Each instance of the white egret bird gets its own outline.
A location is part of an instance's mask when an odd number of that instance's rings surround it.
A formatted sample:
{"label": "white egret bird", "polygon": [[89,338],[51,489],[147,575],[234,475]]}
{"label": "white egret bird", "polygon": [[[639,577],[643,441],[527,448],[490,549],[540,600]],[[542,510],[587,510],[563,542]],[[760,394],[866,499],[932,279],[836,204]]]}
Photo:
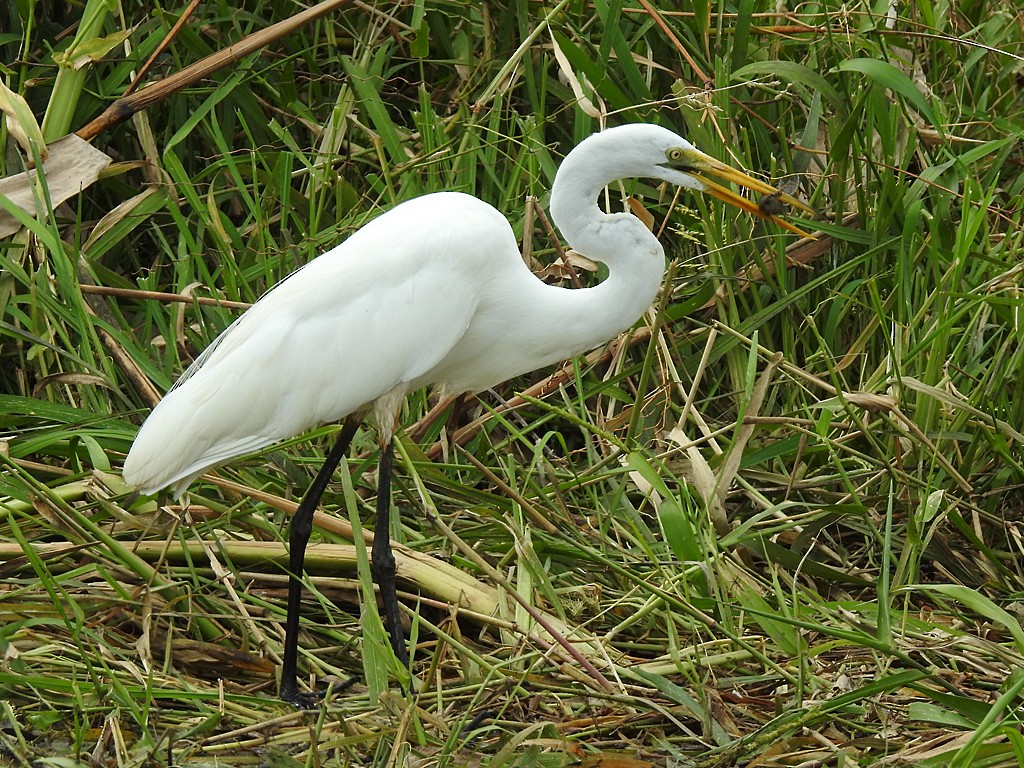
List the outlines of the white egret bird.
{"label": "white egret bird", "polygon": [[314,509],[366,411],[374,410],[381,447],[378,498],[372,561],[395,654],[405,663],[408,659],[400,623],[389,534],[390,477],[396,421],[406,393],[433,384],[453,393],[484,390],[513,377],[595,348],[631,326],[653,302],[665,269],[664,251],[656,237],[631,213],[603,213],[596,202],[603,187],[617,180],[643,176],[708,193],[799,233],[796,228],[706,177],[712,175],[812,213],[799,201],[704,154],[670,130],[652,124],[631,124],[605,130],[586,139],[567,155],[556,174],[549,207],[555,223],[574,250],[606,265],[608,278],[592,288],[568,289],[546,285],[526,268],[510,225],[494,207],[461,192],[429,194],[398,205],[278,284],[223,332],[183,375],[143,424],[124,464],[123,478],[145,495],[170,486],[179,497],[197,476],[213,467],[328,422],[346,419],[338,440],[299,506],[289,528],[290,584],[280,696],[299,702],[296,673],[301,577]]}

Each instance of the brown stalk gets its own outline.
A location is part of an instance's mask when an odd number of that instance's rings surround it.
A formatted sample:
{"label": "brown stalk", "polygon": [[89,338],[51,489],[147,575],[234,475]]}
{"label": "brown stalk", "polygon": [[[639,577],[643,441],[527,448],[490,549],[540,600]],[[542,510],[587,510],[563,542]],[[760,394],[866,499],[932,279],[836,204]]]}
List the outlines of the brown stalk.
{"label": "brown stalk", "polygon": [[216,306],[231,309],[247,310],[252,305],[248,303],[225,300],[209,297],[196,297],[180,294],[134,289],[130,289],[86,284],[82,284],[80,288],[83,294],[89,294],[111,296],[122,298],[132,298],[172,303],[197,304],[207,306]]}
{"label": "brown stalk", "polygon": [[319,17],[353,2],[353,0],[325,0],[320,3],[291,17],[252,34],[234,44],[214,53],[139,91],[128,93],[114,101],[102,114],[76,132],[79,137],[90,140],[106,129],[122,122],[138,112],[203,79],[219,69],[236,62],[248,55],[291,33]]}

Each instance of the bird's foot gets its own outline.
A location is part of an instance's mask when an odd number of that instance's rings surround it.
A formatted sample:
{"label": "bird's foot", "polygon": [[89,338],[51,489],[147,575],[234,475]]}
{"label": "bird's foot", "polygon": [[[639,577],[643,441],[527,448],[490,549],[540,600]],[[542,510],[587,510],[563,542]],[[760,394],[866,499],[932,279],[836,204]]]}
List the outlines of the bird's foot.
{"label": "bird's foot", "polygon": [[341,693],[349,689],[358,680],[358,676],[353,676],[341,682],[332,682],[325,691],[298,691],[295,686],[282,687],[280,698],[297,709],[309,710],[317,708],[321,702],[325,701],[335,694]]}
{"label": "bird's foot", "polygon": [[295,691],[287,694],[282,691],[280,698],[284,701],[292,705],[295,709],[308,710],[317,708],[324,697],[323,692],[318,691],[306,692]]}

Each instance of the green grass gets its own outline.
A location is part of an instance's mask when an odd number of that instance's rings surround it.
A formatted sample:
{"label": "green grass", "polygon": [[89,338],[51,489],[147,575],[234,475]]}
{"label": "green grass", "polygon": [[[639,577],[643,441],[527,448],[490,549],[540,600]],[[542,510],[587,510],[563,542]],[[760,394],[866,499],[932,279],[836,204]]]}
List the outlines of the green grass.
{"label": "green grass", "polygon": [[[98,182],[0,243],[0,763],[12,765],[349,765],[616,766],[847,765],[1004,766],[1023,764],[1024,638],[1016,602],[1024,586],[1024,385],[1020,59],[1024,20],[1007,4],[921,2],[897,5],[803,4],[783,16],[774,3],[744,2],[655,17],[639,0],[509,4],[427,1],[337,11],[169,97],[91,140],[115,161]],[[314,534],[300,666],[319,681],[359,679],[317,712],[296,712],[277,700],[275,673],[283,642],[285,514],[310,481],[336,429],[331,426],[234,462],[194,485],[187,510],[161,499],[132,501],[118,470],[148,407],[239,312],[207,298],[247,302],[396,202],[434,190],[460,189],[495,204],[522,235],[527,195],[544,205],[560,157],[601,123],[648,120],[675,128],[707,152],[785,185],[825,215],[812,243],[696,196],[627,183],[655,216],[673,271],[664,296],[629,338],[556,371],[542,371],[480,395],[457,423],[424,418],[436,401],[423,392],[410,396],[395,466],[402,588],[418,651],[410,682],[391,666],[382,629],[358,597],[369,585],[355,529],[372,519],[376,438],[365,430],[321,507],[335,520]],[[0,73],[53,138],[85,125],[121,94],[185,7],[90,3],[84,7],[11,5],[0,11]],[[163,78],[299,10],[279,1],[242,8],[217,2],[200,5],[146,78]],[[608,691],[544,638],[509,590],[547,617],[613,685]],[[2,127],[4,177],[27,167],[9,128]],[[540,264],[555,263],[555,246],[539,226],[525,233]],[[87,62],[72,75],[54,63],[73,44]]]}

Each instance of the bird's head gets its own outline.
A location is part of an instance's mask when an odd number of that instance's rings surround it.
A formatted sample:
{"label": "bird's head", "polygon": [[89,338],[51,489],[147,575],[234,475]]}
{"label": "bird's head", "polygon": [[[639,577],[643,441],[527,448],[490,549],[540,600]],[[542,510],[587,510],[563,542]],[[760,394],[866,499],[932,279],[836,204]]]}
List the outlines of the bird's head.
{"label": "bird's head", "polygon": [[[644,176],[661,179],[683,187],[703,192],[760,218],[769,219],[791,232],[807,237],[806,232],[777,216],[789,206],[815,217],[816,213],[801,201],[700,151],[690,143],[670,130],[651,124],[631,124],[608,129],[586,140],[605,145],[604,157],[614,158],[607,169],[617,178]],[[749,190],[759,195],[759,201],[750,200],[708,177],[713,177]]]}

